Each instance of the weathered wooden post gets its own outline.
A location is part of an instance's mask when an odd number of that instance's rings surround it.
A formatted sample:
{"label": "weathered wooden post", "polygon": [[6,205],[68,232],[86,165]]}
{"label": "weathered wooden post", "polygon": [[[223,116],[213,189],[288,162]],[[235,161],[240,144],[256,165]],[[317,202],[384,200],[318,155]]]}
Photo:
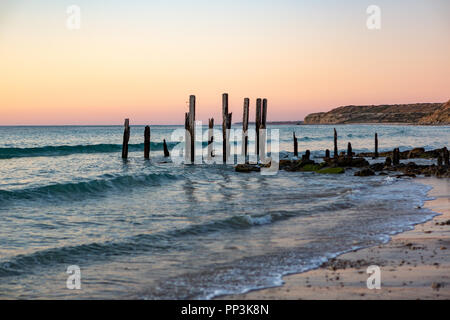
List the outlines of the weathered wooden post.
{"label": "weathered wooden post", "polygon": [[334,157],[335,159],[338,158],[338,153],[337,138],[337,132],[335,128],[334,129]]}
{"label": "weathered wooden post", "polygon": [[393,151],[393,157],[392,161],[393,165],[399,165],[400,161],[400,159],[399,148],[395,148]]}
{"label": "weathered wooden post", "polygon": [[190,118],[189,125],[190,125],[191,145],[191,162],[194,163],[195,159],[195,115],[196,99],[195,95],[191,95],[190,98],[189,110]]}
{"label": "weathered wooden post", "polygon": [[124,128],[123,140],[122,157],[123,159],[127,159],[128,155],[128,145],[130,136],[130,132],[129,119],[125,119]]}
{"label": "weathered wooden post", "polygon": [[145,127],[144,136],[144,157],[145,159],[149,159],[150,157],[150,127],[148,126]]}
{"label": "weathered wooden post", "polygon": [[191,153],[190,144],[190,138],[191,140],[190,133],[189,121],[190,115],[189,117],[189,112],[186,112],[185,115],[185,162],[187,163],[191,160],[190,151]]}
{"label": "weathered wooden post", "polygon": [[244,100],[243,113],[243,128],[242,147],[242,155],[244,156],[245,160],[248,154],[248,131],[249,111],[249,98],[245,98]]}
{"label": "weathered wooden post", "polygon": [[214,120],[212,117],[208,122],[208,157],[212,158],[213,156],[214,158],[214,149],[213,145],[214,141],[214,131],[213,133],[214,127]]}
{"label": "weathered wooden post", "polygon": [[267,128],[266,124],[267,116],[267,99],[263,99],[262,104],[261,120],[260,127],[260,131],[259,143],[261,144],[259,149],[260,153],[259,156],[260,160],[266,159],[265,158],[266,152],[265,148],[266,144],[266,138]]}
{"label": "weathered wooden post", "polygon": [[164,157],[169,157],[170,155],[167,145],[166,141],[167,140],[163,139],[163,143]]}
{"label": "weathered wooden post", "polygon": [[375,133],[375,151],[374,158],[378,158],[379,157],[378,148],[378,135],[379,134]]}
{"label": "weathered wooden post", "polygon": [[351,159],[353,155],[351,143],[349,141],[347,151],[347,157]]}
{"label": "weathered wooden post", "polygon": [[447,148],[445,147],[443,148],[444,162],[445,166],[450,166],[449,159],[449,152]]}
{"label": "weathered wooden post", "polygon": [[185,147],[186,153],[186,161],[189,161],[193,164],[195,160],[195,109],[196,99],[195,95],[191,95],[189,101],[189,112],[185,114],[186,143]]}
{"label": "weathered wooden post", "polygon": [[226,128],[227,130],[228,112],[228,94],[224,93],[222,96],[222,125],[223,145],[223,151],[222,149],[223,157],[223,162],[225,165],[227,158],[227,153],[229,148],[227,148],[227,143],[228,141]]}
{"label": "weathered wooden post", "polygon": [[330,156],[330,150],[328,149],[326,149],[325,154],[325,158],[328,158],[329,160]]}
{"label": "weathered wooden post", "polygon": [[295,130],[293,133],[294,147],[294,156],[298,158],[298,140],[295,134]]}
{"label": "weathered wooden post", "polygon": [[256,155],[259,156],[259,142],[260,140],[259,131],[261,124],[261,105],[262,101],[259,97],[256,102],[256,115],[255,119],[256,141]]}
{"label": "weathered wooden post", "polygon": [[222,97],[222,113],[223,121],[222,125],[223,139],[223,163],[225,164],[227,161],[229,157],[230,150],[229,141],[229,131],[231,128],[232,114],[228,112],[228,94],[224,93]]}
{"label": "weathered wooden post", "polygon": [[261,122],[261,126],[264,128],[262,129],[267,129],[266,123],[267,117],[267,99],[263,99],[262,107]]}

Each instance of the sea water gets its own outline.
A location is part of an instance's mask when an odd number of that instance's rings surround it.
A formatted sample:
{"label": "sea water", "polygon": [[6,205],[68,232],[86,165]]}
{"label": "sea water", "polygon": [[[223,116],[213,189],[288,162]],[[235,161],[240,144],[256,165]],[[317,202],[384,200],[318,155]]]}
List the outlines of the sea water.
{"label": "sea water", "polygon": [[[283,275],[310,270],[341,253],[386,242],[392,234],[411,229],[413,225],[430,219],[435,213],[421,208],[430,188],[408,179],[399,179],[385,176],[355,177],[352,169],[341,175],[324,175],[308,172],[279,172],[271,177],[255,172],[248,174],[235,172],[232,165],[191,165],[175,164],[163,158],[162,140],[166,139],[171,150],[177,143],[170,140],[173,131],[183,127],[175,126],[152,126],[151,161],[146,161],[143,156],[143,126],[132,126],[128,161],[121,160],[122,126],[63,126],[58,127],[0,127],[0,298],[56,299],[185,299],[209,299],[221,294],[240,293],[254,289],[281,285]],[[296,132],[301,154],[308,148],[317,162],[327,149],[333,150],[333,127],[339,132],[339,150],[345,150],[350,141],[355,152],[373,151],[374,133],[378,133],[380,151],[390,151],[396,146],[403,150],[415,147],[428,149],[447,147],[450,139],[450,127],[378,125],[306,126],[269,126],[269,130],[279,129],[280,159],[292,157],[292,132]],[[68,266],[79,266],[81,290],[71,290],[67,288]],[[421,160],[430,163],[434,160]]]}

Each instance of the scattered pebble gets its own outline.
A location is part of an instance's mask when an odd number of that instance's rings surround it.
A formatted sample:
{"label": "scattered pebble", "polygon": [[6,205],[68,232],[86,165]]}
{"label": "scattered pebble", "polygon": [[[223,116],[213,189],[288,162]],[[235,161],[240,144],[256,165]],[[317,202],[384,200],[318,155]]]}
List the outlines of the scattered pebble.
{"label": "scattered pebble", "polygon": [[438,291],[441,287],[441,284],[436,282],[433,282],[431,286],[433,290],[434,290]]}

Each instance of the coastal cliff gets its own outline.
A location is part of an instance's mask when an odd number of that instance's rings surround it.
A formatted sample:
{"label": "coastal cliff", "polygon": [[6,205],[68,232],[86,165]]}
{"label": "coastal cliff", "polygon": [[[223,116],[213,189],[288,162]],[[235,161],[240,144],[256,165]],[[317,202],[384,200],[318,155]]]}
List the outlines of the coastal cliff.
{"label": "coastal cliff", "polygon": [[305,117],[304,124],[338,124],[361,123],[398,123],[421,124],[450,124],[450,101],[444,104],[440,103],[427,103],[409,104],[387,105],[353,106],[353,105],[340,107],[327,112],[313,113]]}
{"label": "coastal cliff", "polygon": [[450,99],[448,102],[443,105],[433,113],[431,115],[427,116],[426,116],[419,121],[419,124],[440,125],[438,124],[450,124]]}

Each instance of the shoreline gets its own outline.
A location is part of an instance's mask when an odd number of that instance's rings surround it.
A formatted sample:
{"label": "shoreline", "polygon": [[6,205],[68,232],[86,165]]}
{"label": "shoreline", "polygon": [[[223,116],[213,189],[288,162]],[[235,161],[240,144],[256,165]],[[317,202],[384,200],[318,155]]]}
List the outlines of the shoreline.
{"label": "shoreline", "polygon": [[[276,287],[255,290],[242,294],[219,296],[214,299],[265,300],[340,299],[344,300],[371,299],[450,299],[450,180],[435,178],[417,178],[416,182],[431,186],[428,196],[435,199],[426,201],[424,207],[438,214],[432,219],[420,224],[415,225],[414,229],[394,235],[387,243],[342,254],[326,263],[317,269],[310,270],[302,273],[283,276],[283,285]],[[366,283],[370,275],[366,273],[368,265],[376,265],[380,267],[381,275],[381,289],[368,290]]]}

